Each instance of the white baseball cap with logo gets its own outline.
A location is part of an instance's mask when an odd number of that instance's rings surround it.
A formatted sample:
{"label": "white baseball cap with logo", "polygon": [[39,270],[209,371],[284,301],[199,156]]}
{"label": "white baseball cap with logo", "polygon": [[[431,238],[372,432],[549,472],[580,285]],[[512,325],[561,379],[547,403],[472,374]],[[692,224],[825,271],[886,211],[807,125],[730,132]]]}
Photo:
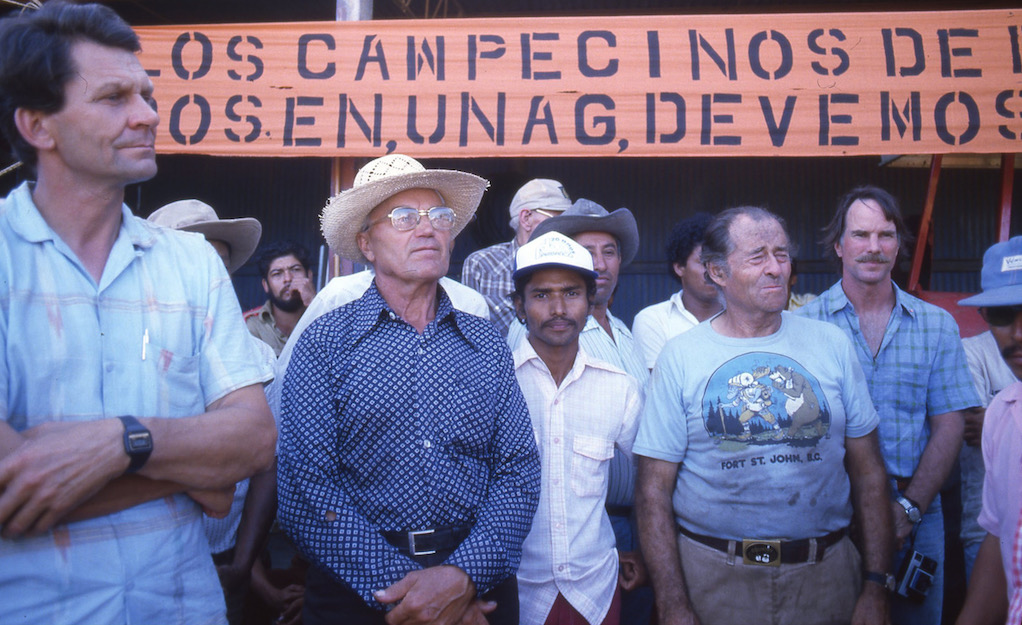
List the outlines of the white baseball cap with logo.
{"label": "white baseball cap with logo", "polygon": [[558,232],[549,232],[539,237],[535,237],[518,249],[515,260],[513,279],[517,280],[541,269],[550,268],[565,268],[576,271],[584,277],[594,279],[598,276],[593,267],[592,253],[572,239]]}

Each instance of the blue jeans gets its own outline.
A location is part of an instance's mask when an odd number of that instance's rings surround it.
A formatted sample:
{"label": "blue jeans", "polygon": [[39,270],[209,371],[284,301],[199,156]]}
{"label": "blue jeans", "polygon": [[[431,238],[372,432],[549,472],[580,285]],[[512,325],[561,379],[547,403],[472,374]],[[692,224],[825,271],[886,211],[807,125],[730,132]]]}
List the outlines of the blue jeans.
{"label": "blue jeans", "polygon": [[964,559],[966,580],[967,582],[971,580],[971,576],[982,540],[981,542],[972,542],[963,544]]}
{"label": "blue jeans", "polygon": [[891,604],[891,625],[940,625],[943,606],[944,566],[945,553],[944,548],[945,541],[941,503],[939,494],[933,501],[916,529],[914,544],[910,535],[905,540],[905,544],[895,556],[892,568],[896,575],[906,554],[913,549],[939,563],[930,589],[923,604],[915,603],[896,594],[892,595]]}

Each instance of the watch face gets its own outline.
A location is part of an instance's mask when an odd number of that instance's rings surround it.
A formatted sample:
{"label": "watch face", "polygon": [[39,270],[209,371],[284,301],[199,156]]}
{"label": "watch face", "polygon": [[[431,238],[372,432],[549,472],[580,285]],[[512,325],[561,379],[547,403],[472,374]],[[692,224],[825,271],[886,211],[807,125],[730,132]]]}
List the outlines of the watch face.
{"label": "watch face", "polygon": [[147,431],[142,432],[128,433],[126,442],[130,453],[152,451],[152,443],[151,434]]}

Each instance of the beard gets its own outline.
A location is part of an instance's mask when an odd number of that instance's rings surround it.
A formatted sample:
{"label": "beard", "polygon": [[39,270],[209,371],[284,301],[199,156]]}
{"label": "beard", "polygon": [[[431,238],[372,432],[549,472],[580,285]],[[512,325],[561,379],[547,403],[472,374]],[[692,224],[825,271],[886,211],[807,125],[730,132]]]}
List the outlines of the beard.
{"label": "beard", "polygon": [[1022,346],[1015,344],[1011,344],[1003,349],[1001,352],[1002,357],[1004,360],[1008,360],[1022,353]]}
{"label": "beard", "polygon": [[269,299],[274,307],[284,312],[291,313],[296,312],[301,309],[303,305],[303,301],[299,292],[295,290],[287,290],[281,293],[285,298],[278,297],[270,292]]}

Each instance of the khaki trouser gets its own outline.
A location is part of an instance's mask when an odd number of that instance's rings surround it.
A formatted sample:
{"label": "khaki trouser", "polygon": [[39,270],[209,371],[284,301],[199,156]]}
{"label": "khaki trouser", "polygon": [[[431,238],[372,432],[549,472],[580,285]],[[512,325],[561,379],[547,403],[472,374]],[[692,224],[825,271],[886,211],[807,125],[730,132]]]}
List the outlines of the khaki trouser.
{"label": "khaki trouser", "polygon": [[786,564],[767,566],[744,564],[740,553],[733,557],[679,534],[678,541],[684,575],[690,600],[702,625],[833,625],[850,623],[861,588],[860,556],[849,538],[845,537],[826,551],[822,560],[814,563]]}

